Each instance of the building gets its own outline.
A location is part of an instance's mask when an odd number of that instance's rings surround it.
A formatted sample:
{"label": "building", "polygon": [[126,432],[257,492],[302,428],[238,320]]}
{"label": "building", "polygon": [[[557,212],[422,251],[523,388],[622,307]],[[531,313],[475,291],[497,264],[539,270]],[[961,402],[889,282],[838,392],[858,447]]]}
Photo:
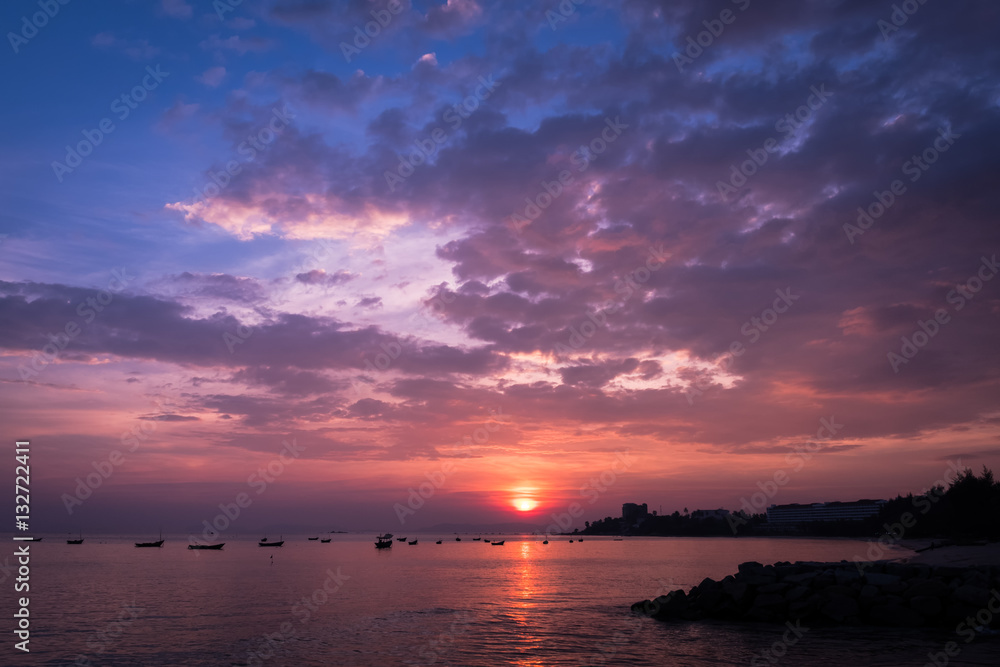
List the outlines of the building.
{"label": "building", "polygon": [[625,503],[622,507],[622,516],[623,522],[627,525],[632,525],[639,521],[646,519],[648,516],[647,504],[644,503],[640,505],[633,503]]}
{"label": "building", "polygon": [[691,513],[691,518],[696,520],[717,519],[725,520],[730,514],[729,510],[723,509],[717,509],[713,510],[696,510]]}
{"label": "building", "polygon": [[772,524],[793,524],[816,521],[860,520],[878,515],[886,500],[859,500],[852,502],[830,502],[807,504],[770,505],[767,509],[767,523]]}

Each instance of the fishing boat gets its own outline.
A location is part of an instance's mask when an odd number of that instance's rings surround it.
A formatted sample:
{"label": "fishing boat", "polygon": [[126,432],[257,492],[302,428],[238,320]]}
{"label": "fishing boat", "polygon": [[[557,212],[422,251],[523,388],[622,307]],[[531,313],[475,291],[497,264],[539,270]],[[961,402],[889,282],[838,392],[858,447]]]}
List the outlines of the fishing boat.
{"label": "fishing boat", "polygon": [[135,547],[140,548],[158,548],[163,546],[164,540],[162,537],[162,529],[159,536],[161,538],[157,541],[151,542],[143,542],[135,543]]}
{"label": "fishing boat", "polygon": [[318,537],[308,537],[307,539],[310,541],[315,541],[319,539]]}
{"label": "fishing boat", "polygon": [[67,544],[72,545],[77,545],[82,544],[84,540],[82,537],[82,532],[81,532],[78,539],[67,539]]}
{"label": "fishing boat", "polygon": [[436,540],[436,544],[442,544],[442,540],[438,540],[437,542]]}
{"label": "fishing boat", "polygon": [[375,544],[376,549],[387,549],[392,547],[392,542],[393,534],[386,534],[377,536]]}
{"label": "fishing boat", "polygon": [[221,543],[213,545],[189,544],[187,548],[190,550],[221,550],[225,543]]}
{"label": "fishing boat", "polygon": [[407,543],[410,545],[416,545],[418,544],[418,540],[414,540]]}
{"label": "fishing boat", "polygon": [[263,537],[258,544],[261,547],[280,547],[284,544],[284,540],[280,539],[277,541],[271,542],[267,541],[267,537]]}
{"label": "fishing boat", "polygon": [[548,540],[544,540],[543,543],[545,545],[546,545],[550,542]]}
{"label": "fishing boat", "polygon": [[479,537],[472,538],[474,542],[475,541],[480,541],[482,539],[481,536]]}
{"label": "fishing boat", "polygon": [[328,538],[320,540],[322,544],[323,543],[330,543],[332,538]]}
{"label": "fishing boat", "polygon": [[500,546],[504,545],[505,541],[506,540],[502,540],[498,541],[495,541],[491,543],[494,546]]}
{"label": "fishing boat", "polygon": [[400,542],[406,542],[408,538],[406,537],[401,537],[399,538],[395,538]]}
{"label": "fishing boat", "polygon": [[461,540],[461,538],[456,536],[455,541],[460,542]]}

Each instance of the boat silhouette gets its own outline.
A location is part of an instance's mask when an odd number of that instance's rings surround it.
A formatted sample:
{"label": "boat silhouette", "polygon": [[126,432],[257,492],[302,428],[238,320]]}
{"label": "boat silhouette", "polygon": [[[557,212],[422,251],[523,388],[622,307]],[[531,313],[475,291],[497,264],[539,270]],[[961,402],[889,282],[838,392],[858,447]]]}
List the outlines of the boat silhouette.
{"label": "boat silhouette", "polygon": [[189,544],[187,548],[190,550],[221,550],[225,543],[218,543],[220,544],[211,545]]}
{"label": "boat silhouette", "polygon": [[259,541],[258,546],[263,547],[280,547],[284,544],[284,540],[282,539],[272,542],[268,542],[266,536]]}
{"label": "boat silhouette", "polygon": [[393,543],[392,540],[393,536],[390,532],[386,534],[377,536],[375,544],[376,549],[386,549],[391,548]]}
{"label": "boat silhouette", "polygon": [[135,547],[140,548],[157,548],[161,547],[164,543],[164,539],[162,537],[162,529],[159,535],[160,539],[158,541],[150,542],[139,542],[135,543]]}

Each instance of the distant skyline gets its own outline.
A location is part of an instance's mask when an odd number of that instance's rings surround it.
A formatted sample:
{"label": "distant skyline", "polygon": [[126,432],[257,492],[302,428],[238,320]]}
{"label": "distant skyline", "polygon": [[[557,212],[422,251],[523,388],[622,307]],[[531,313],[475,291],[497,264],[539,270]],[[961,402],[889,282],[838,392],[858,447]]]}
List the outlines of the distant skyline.
{"label": "distant skyline", "polygon": [[771,504],[885,498],[929,488],[960,467],[1000,469],[1000,245],[998,172],[1000,144],[1000,50],[995,44],[1000,8],[991,3],[887,3],[611,0],[574,2],[220,0],[99,3],[8,2],[0,10],[5,90],[0,170],[0,412],[7,440],[31,440],[33,526],[40,531],[193,530],[234,506],[230,532],[285,525],[398,532],[441,523],[548,523],[578,503],[577,523],[620,514],[623,502],[646,502],[651,510],[735,508],[759,493]]}

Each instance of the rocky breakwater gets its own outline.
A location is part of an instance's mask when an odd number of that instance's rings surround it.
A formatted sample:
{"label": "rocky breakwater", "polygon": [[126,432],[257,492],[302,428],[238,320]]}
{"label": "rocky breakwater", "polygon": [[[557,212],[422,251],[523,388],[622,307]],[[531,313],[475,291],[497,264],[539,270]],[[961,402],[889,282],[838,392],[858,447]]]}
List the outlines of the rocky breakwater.
{"label": "rocky breakwater", "polygon": [[707,578],[689,591],[678,590],[657,598],[634,603],[631,610],[662,620],[696,620],[709,619],[779,623],[800,620],[817,625],[869,625],[899,627],[954,627],[964,622],[971,628],[979,626],[1000,626],[1000,567],[933,567],[925,565],[884,562],[842,563],[781,562],[771,565],[749,562],[739,565],[738,573],[717,581]]}

